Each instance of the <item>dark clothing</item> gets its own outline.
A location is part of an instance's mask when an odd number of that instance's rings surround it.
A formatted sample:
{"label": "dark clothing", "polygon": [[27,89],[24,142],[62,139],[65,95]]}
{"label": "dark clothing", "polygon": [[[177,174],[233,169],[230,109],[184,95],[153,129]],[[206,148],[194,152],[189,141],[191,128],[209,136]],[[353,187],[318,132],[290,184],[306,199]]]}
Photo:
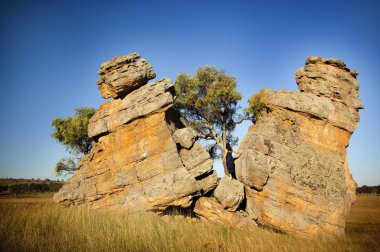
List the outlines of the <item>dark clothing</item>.
{"label": "dark clothing", "polygon": [[232,176],[232,177],[236,179],[235,170],[234,157],[233,159],[232,152],[227,152],[226,157],[226,162],[227,168],[229,172]]}

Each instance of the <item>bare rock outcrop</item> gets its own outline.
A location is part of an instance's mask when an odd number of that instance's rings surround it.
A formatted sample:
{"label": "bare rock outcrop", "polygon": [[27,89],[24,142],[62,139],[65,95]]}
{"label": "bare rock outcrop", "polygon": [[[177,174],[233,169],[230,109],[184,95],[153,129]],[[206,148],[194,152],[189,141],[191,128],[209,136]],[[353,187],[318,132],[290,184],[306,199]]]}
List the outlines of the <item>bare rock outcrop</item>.
{"label": "bare rock outcrop", "polygon": [[136,89],[145,84],[150,80],[155,78],[156,75],[151,65],[144,59],[140,59],[140,55],[137,53],[133,53],[126,56],[122,56],[116,57],[102,64],[101,69],[97,72],[101,76],[98,80],[98,87],[100,91],[103,98],[112,98],[116,99]]}
{"label": "bare rock outcrop", "polygon": [[296,79],[301,92],[261,90],[261,101],[266,104],[266,109],[242,140],[239,149],[243,154],[236,162],[237,178],[246,185],[247,206],[246,210],[253,219],[257,218],[258,223],[286,232],[300,234],[309,234],[335,236],[343,236],[346,218],[355,199],[355,191],[356,185],[348,169],[346,149],[349,143],[350,137],[359,121],[359,109],[364,108],[358,97],[359,84],[356,78],[357,72],[346,67],[343,62],[333,59],[325,59],[318,57],[309,57],[304,68],[297,70]]}
{"label": "bare rock outcrop", "polygon": [[135,211],[162,211],[169,207],[189,207],[194,199],[214,189],[217,184],[217,175],[212,169],[213,163],[208,153],[199,143],[195,142],[195,136],[188,136],[192,131],[185,128],[179,120],[179,116],[173,108],[173,83],[167,78],[151,83],[146,82],[155,75],[149,64],[144,60],[137,60],[140,56],[135,53],[130,55],[115,58],[101,65],[100,91],[103,97],[111,97],[116,98],[101,105],[96,113],[90,121],[88,128],[89,136],[94,139],[91,153],[83,157],[78,165],[78,169],[54,197],[55,201],[66,206],[86,204],[94,208],[118,208],[123,207]]}
{"label": "bare rock outcrop", "polygon": [[101,65],[98,86],[102,97],[114,99],[102,104],[88,124],[88,134],[93,140],[92,152],[83,157],[78,165],[78,169],[54,197],[55,201],[65,206],[87,205],[94,208],[126,208],[133,211],[155,211],[162,212],[171,207],[191,208],[197,217],[208,222],[226,224],[235,227],[251,227],[260,224],[285,232],[304,235],[343,236],[346,218],[355,199],[356,184],[348,169],[346,148],[359,120],[359,109],[364,108],[358,97],[359,84],[356,78],[357,73],[338,60],[309,57],[304,67],[296,71],[296,80],[301,92],[262,90],[259,97],[266,107],[240,143],[239,152],[243,153],[236,161],[237,181],[225,177],[218,181],[209,153],[197,140],[197,134],[182,124],[178,113],[173,107],[174,84],[167,78],[148,83],[155,75],[151,65],[134,53],[126,56],[117,57]]}

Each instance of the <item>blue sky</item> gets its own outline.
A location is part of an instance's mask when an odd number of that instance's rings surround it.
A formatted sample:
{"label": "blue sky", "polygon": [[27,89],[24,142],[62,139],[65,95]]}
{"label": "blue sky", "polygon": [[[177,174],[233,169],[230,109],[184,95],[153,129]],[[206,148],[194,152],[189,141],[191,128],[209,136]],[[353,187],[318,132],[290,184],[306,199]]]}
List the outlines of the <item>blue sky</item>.
{"label": "blue sky", "polygon": [[[88,106],[98,107],[103,101],[97,89],[97,72],[101,63],[113,57],[137,51],[152,64],[157,74],[156,80],[166,76],[174,81],[179,72],[194,73],[196,68],[208,64],[223,69],[238,79],[238,91],[243,94],[243,107],[251,95],[263,88],[297,90],[294,71],[303,66],[307,56],[314,55],[342,59],[349,67],[359,71],[360,97],[366,108],[360,112],[361,120],[351,140],[348,150],[349,167],[357,184],[380,185],[379,148],[380,138],[378,134],[380,101],[378,80],[380,52],[380,1],[314,1],[310,0],[296,1],[104,1],[20,1],[0,1],[0,29],[2,36],[0,43],[0,70],[2,94],[0,108],[0,177],[54,178],[53,167],[60,158],[66,155],[65,148],[50,138],[51,122],[54,118],[73,115],[75,107]],[[248,127],[247,123],[238,127],[236,134],[242,138]],[[217,164],[215,169],[222,176],[222,168]]]}

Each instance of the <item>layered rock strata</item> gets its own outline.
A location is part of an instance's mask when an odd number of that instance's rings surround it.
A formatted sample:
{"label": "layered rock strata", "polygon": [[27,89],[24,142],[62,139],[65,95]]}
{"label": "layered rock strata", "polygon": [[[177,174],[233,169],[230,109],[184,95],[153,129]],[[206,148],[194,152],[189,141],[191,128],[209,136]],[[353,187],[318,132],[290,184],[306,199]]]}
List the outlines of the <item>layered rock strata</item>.
{"label": "layered rock strata", "polygon": [[55,196],[54,200],[65,206],[85,204],[95,208],[116,208],[123,207],[135,211],[164,210],[169,207],[188,207],[193,203],[194,197],[200,197],[217,186],[217,175],[212,169],[213,163],[208,153],[196,140],[196,136],[192,130],[184,128],[180,122],[178,114],[173,110],[173,84],[167,78],[151,83],[146,83],[154,74],[149,64],[144,60],[136,61],[139,57],[136,53],[131,55],[115,58],[103,64],[99,72],[102,76],[100,90],[103,97],[111,96],[116,98],[101,105],[91,120],[88,127],[89,136],[94,139],[93,146],[91,153],[82,158],[75,173]]}
{"label": "layered rock strata", "polygon": [[236,163],[236,173],[239,180],[246,184],[247,210],[253,218],[257,218],[258,223],[289,233],[340,236],[344,235],[345,220],[355,199],[355,191],[356,185],[348,169],[346,149],[350,138],[359,120],[358,110],[364,107],[358,97],[359,84],[356,78],[357,72],[346,67],[343,62],[333,59],[325,59],[318,57],[308,57],[305,67],[296,71],[296,79],[301,92],[262,90],[260,94],[261,100],[268,107],[262,113],[255,125],[251,126],[242,141],[238,151],[243,153]]}
{"label": "layered rock strata", "polygon": [[102,64],[101,68],[97,73],[101,76],[98,80],[98,87],[103,98],[119,98],[140,87],[145,84],[150,80],[155,78],[156,75],[152,67],[145,59],[141,59],[140,55],[137,53],[133,53],[126,56],[122,56],[116,57]]}

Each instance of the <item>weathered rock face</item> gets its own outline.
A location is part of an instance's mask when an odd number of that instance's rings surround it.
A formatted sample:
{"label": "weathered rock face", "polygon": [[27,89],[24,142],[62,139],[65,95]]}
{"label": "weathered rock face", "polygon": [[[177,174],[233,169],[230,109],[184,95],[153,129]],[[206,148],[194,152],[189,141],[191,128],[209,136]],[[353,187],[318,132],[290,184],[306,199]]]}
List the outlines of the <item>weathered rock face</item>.
{"label": "weathered rock face", "polygon": [[144,59],[140,59],[140,55],[137,53],[133,53],[126,56],[122,56],[116,57],[102,64],[101,68],[98,73],[102,76],[98,80],[98,87],[100,91],[103,98],[112,98],[116,99],[136,89],[145,84],[150,80],[155,78],[156,75],[150,64]]}
{"label": "weathered rock face", "polygon": [[[123,207],[136,211],[163,210],[170,206],[189,207],[192,203],[195,196],[199,197],[215,188],[217,184],[217,175],[212,169],[213,163],[207,151],[196,142],[196,136],[189,137],[189,131],[180,122],[178,114],[173,110],[173,85],[168,78],[152,83],[145,84],[153,75],[145,74],[153,72],[149,64],[136,60],[137,55],[133,54],[123,57],[118,57],[102,65],[100,72],[104,87],[100,88],[103,97],[109,97],[103,93],[108,92],[113,97],[119,97],[122,93],[124,97],[109,101],[101,105],[89,124],[89,136],[94,139],[92,152],[82,159],[78,166],[79,170],[75,173],[54,197],[55,201],[65,206],[86,204],[95,208],[116,208]],[[127,80],[121,85],[120,78],[112,77],[118,70]]]}
{"label": "weathered rock face", "polygon": [[215,198],[221,203],[226,210],[235,212],[240,205],[245,197],[244,190],[244,183],[243,185],[240,181],[233,179],[228,178],[230,177],[225,176],[219,181],[218,185],[215,190],[214,193]]}
{"label": "weathered rock face", "polygon": [[246,184],[247,212],[261,224],[286,232],[301,234],[312,234],[340,236],[344,235],[345,220],[355,199],[355,191],[356,185],[348,169],[346,149],[350,138],[359,120],[358,109],[364,108],[358,97],[358,84],[355,71],[347,68],[343,62],[333,59],[324,59],[317,57],[309,57],[304,68],[299,69],[296,73],[297,81],[301,92],[261,90],[261,100],[266,104],[267,109],[244,137],[239,148],[243,154],[236,162],[237,176],[239,180]]}
{"label": "weathered rock face", "polygon": [[125,208],[135,211],[163,211],[169,207],[191,207],[197,217],[208,222],[222,223],[236,227],[251,227],[259,224],[290,233],[340,236],[344,234],[345,220],[355,199],[355,184],[348,169],[346,148],[359,120],[358,110],[364,108],[358,97],[357,73],[338,60],[309,57],[304,68],[297,70],[296,79],[301,92],[261,90],[261,99],[267,108],[242,140],[239,150],[242,154],[236,161],[237,181],[224,177],[219,181],[212,168],[213,164],[208,152],[197,142],[197,133],[181,124],[178,113],[173,109],[173,83],[167,78],[151,83],[146,83],[156,75],[151,66],[137,54],[133,54],[115,58],[103,64],[99,72],[101,76],[98,83],[102,98],[115,98],[101,105],[88,126],[88,134],[94,139],[92,151],[81,160],[75,173],[54,197],[55,201],[66,206],[85,204],[95,208]]}
{"label": "weathered rock face", "polygon": [[202,197],[197,200],[195,206],[194,211],[197,215],[201,219],[208,222],[219,224],[227,224],[234,227],[241,228],[253,227],[257,226],[256,222],[251,218],[244,212],[233,212],[225,210],[223,206],[213,197]]}
{"label": "weathered rock face", "polygon": [[341,103],[350,108],[358,109],[362,109],[363,105],[358,97],[359,85],[356,77],[358,74],[355,70],[349,69],[342,61],[334,59],[326,59],[318,57],[308,57],[305,67],[304,67],[296,71],[296,80],[301,92],[305,92],[314,94],[318,96],[324,96],[333,101]]}
{"label": "weathered rock face", "polygon": [[182,128],[184,129],[179,129],[174,132],[173,137],[174,141],[181,146],[187,149],[191,148],[196,139],[197,135],[196,134],[192,129],[188,128]]}

